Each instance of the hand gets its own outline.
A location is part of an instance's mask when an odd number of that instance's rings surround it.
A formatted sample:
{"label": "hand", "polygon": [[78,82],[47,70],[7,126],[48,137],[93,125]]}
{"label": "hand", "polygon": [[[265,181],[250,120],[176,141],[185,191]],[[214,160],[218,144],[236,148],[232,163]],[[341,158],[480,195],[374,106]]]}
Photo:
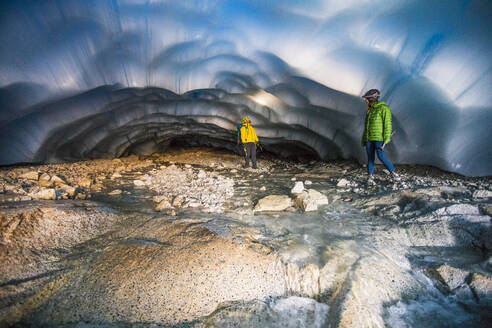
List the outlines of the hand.
{"label": "hand", "polygon": [[383,144],[381,148],[383,151],[384,149],[386,144]]}

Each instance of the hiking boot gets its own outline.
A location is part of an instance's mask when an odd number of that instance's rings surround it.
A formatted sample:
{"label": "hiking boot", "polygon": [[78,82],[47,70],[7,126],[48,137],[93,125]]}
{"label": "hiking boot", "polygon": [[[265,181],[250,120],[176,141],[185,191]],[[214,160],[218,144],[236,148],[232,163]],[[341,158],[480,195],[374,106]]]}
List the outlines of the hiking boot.
{"label": "hiking boot", "polygon": [[258,168],[257,165],[253,165],[252,168],[253,169],[257,169]]}
{"label": "hiking boot", "polygon": [[401,179],[399,175],[394,171],[392,172],[391,173],[392,179],[396,181],[400,181]]}
{"label": "hiking boot", "polygon": [[246,165],[242,165],[244,166],[242,167],[246,169],[249,168],[249,164],[245,164]]}
{"label": "hiking boot", "polygon": [[367,180],[367,184],[373,186],[371,185],[375,185],[375,183],[374,179],[372,175],[370,175]]}

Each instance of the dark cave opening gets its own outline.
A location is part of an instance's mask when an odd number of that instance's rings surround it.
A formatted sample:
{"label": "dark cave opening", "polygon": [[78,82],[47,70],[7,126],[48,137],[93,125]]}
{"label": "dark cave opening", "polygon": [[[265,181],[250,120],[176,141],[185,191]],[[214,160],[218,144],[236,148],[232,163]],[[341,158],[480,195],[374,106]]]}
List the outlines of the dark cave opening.
{"label": "dark cave opening", "polygon": [[[172,150],[199,148],[208,148],[220,152],[231,152],[243,157],[244,153],[242,145],[238,144],[234,134],[230,138],[216,137],[208,135],[196,134],[183,134],[159,142],[146,140],[138,144],[131,145],[122,155],[124,156],[132,154],[141,155],[150,155],[153,153],[160,153]],[[262,138],[257,148],[257,158],[277,158],[285,160],[301,162],[316,160],[320,160],[320,157],[314,149],[300,142],[296,141],[280,140],[276,139]]]}

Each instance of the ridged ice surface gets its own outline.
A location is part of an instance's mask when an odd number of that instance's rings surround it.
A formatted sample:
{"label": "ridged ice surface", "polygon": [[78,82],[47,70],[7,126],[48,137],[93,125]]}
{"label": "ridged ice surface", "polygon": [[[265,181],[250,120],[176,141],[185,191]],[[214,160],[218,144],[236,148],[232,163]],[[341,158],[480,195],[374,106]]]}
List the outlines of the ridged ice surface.
{"label": "ridged ice surface", "polygon": [[492,175],[492,135],[489,130],[492,120],[492,33],[492,4],[488,1],[253,1],[162,1],[45,1],[41,2],[3,1],[0,10],[0,164],[117,156],[128,153],[149,153],[165,149],[177,136],[196,144],[234,148],[235,126],[242,115],[250,115],[260,137],[270,149],[289,156],[302,151],[326,158],[365,158],[360,142],[365,108],[360,95],[370,88],[378,88],[392,109],[396,133],[389,148],[390,156],[397,163],[429,164],[467,175]]}

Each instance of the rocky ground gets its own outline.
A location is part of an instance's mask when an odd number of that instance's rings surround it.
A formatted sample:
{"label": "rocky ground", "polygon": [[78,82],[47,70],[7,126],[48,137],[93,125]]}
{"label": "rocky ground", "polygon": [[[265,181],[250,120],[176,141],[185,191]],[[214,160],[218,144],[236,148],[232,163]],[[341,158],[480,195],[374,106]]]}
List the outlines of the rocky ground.
{"label": "rocky ground", "polygon": [[[75,325],[81,323],[125,325],[129,323],[204,326],[256,325],[273,326],[272,322],[284,322],[284,326],[324,326],[352,327],[396,325],[406,318],[418,294],[428,293],[430,286],[436,290],[431,299],[452,298],[455,312],[464,311],[460,317],[472,326],[481,326],[491,319],[492,297],[491,226],[492,204],[492,179],[464,177],[425,166],[397,166],[401,179],[395,182],[380,166],[376,167],[375,185],[368,185],[364,167],[351,161],[296,163],[267,157],[260,160],[258,170],[242,169],[242,158],[230,153],[200,149],[187,149],[146,157],[131,156],[119,159],[5,168],[0,169],[0,321],[3,326],[35,324],[42,325]],[[287,313],[292,313],[292,305],[304,323],[295,325]]]}

